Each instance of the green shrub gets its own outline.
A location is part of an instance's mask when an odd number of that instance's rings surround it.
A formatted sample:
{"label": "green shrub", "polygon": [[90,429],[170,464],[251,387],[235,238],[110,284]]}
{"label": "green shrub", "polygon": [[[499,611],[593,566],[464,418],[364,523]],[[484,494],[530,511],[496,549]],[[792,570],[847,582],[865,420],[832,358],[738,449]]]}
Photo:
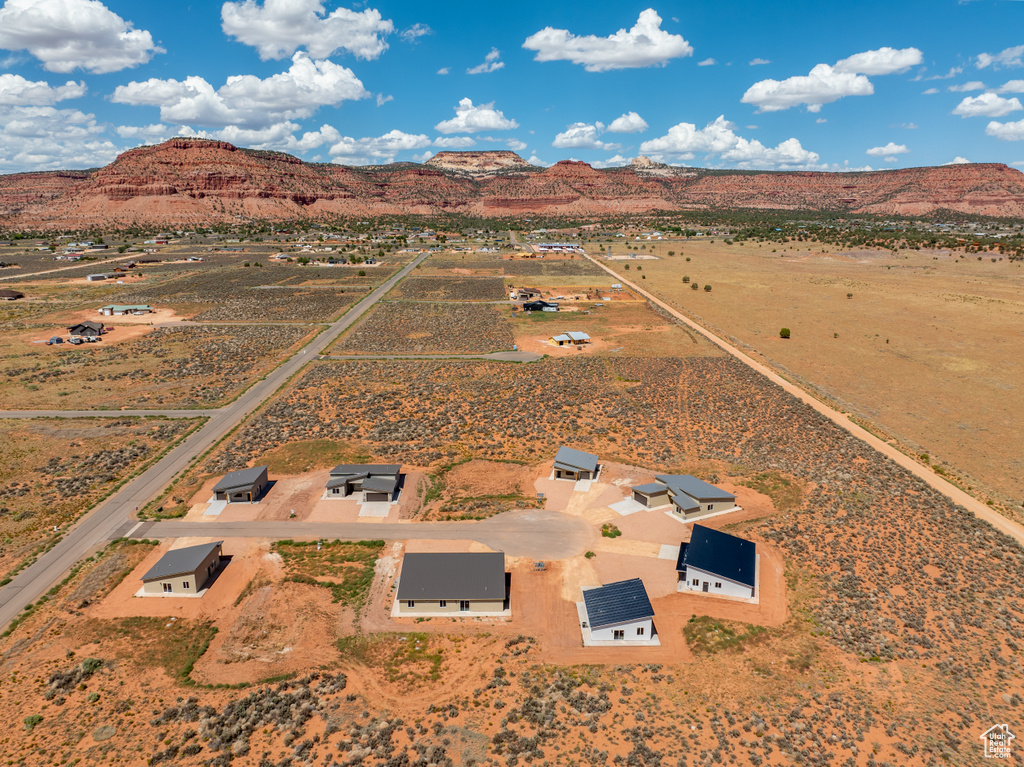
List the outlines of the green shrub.
{"label": "green shrub", "polygon": [[42,722],[43,718],[40,714],[36,714],[25,718],[24,721],[25,727],[28,732],[31,732],[38,724]]}
{"label": "green shrub", "polygon": [[790,328],[784,327],[780,329],[780,338],[787,339],[791,338],[791,333]]}

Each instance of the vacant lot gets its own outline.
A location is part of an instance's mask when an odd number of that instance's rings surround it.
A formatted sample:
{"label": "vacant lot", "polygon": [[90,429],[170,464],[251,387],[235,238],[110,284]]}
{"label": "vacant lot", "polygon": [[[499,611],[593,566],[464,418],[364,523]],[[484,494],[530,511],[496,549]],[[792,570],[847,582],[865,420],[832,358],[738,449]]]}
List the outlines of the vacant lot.
{"label": "vacant lot", "polygon": [[491,301],[507,299],[503,278],[495,277],[417,277],[406,278],[391,295],[396,298],[437,301]]}
{"label": "vacant lot", "polygon": [[221,405],[282,359],[285,354],[314,333],[309,327],[281,325],[209,326],[156,328],[140,338],[105,347],[102,342],[75,347],[67,345],[52,347],[33,345],[18,339],[0,345],[0,407],[8,409],[76,409],[138,407],[205,407]]}
{"label": "vacant lot", "polygon": [[[806,244],[751,243],[727,245],[720,241],[649,246],[679,252],[677,256],[633,265],[628,273],[623,262],[610,262],[615,269],[691,315],[764,356],[769,363],[905,445],[949,473],[965,472],[966,485],[977,485],[1020,515],[1024,496],[1024,439],[1017,425],[1024,422],[1024,399],[1018,391],[1024,378],[1024,361],[1019,353],[1019,329],[1024,310],[1024,264],[925,251],[844,251],[831,246],[809,249]],[[791,339],[779,339],[781,327],[791,328]]]}
{"label": "vacant lot", "polygon": [[65,527],[123,480],[160,454],[197,425],[200,421],[132,418],[101,419],[44,419],[0,421],[0,442],[4,445],[0,476],[0,579],[36,546],[51,536],[55,525]]}
{"label": "vacant lot", "polygon": [[497,307],[468,304],[448,304],[440,305],[399,302],[380,303],[331,349],[331,353],[414,354],[486,353],[511,349],[514,343],[512,327]]}

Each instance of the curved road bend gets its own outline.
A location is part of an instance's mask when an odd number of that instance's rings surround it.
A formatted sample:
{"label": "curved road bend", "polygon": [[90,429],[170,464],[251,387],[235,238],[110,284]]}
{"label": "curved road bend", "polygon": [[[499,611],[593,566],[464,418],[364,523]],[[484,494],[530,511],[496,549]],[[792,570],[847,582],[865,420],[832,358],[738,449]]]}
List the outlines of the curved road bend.
{"label": "curved road bend", "polygon": [[114,532],[131,519],[135,510],[155,496],[196,456],[200,455],[276,392],[287,380],[321,352],[396,284],[413,270],[429,254],[422,254],[369,294],[302,349],[248,389],[235,401],[211,414],[207,423],[149,468],[81,519],[67,532],[62,540],[0,590],[0,627],[5,626],[28,605],[47,592],[51,586],[62,578],[76,561],[90,553],[96,546],[113,537]]}
{"label": "curved road bend", "polygon": [[287,521],[202,522],[172,521],[142,523],[131,537],[155,539],[187,537],[220,538],[268,538],[272,539],[315,538],[349,540],[367,540],[380,539],[388,541],[415,539],[442,540],[474,540],[511,556],[529,557],[540,560],[572,557],[585,551],[593,533],[590,525],[581,518],[543,510],[518,510],[500,514],[481,521],[421,522],[387,522],[365,521],[345,523]]}
{"label": "curved road bend", "polygon": [[843,414],[817,399],[800,387],[787,381],[766,366],[754,360],[718,336],[689,318],[668,304],[619,274],[585,252],[584,256],[600,268],[648,299],[737,359],[782,388],[904,468],[953,501],[972,511],[975,515],[1024,545],[1024,526],[999,514],[975,498],[920,464],[888,443],[880,439],[855,423]]}

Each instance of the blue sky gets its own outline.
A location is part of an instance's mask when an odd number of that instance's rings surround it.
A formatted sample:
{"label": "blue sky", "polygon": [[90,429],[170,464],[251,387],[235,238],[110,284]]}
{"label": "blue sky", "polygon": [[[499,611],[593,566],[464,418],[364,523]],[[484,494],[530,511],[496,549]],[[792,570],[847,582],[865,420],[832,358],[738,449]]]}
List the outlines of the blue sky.
{"label": "blue sky", "polygon": [[1002,162],[1024,168],[1024,0],[914,0],[841,4],[814,2],[651,3],[591,2],[448,3],[377,2],[349,5],[323,0],[237,0],[230,2],[129,2],[121,0],[6,0],[0,7],[0,173],[105,165],[126,149],[184,134],[220,138],[242,146],[286,151],[308,160],[356,164],[425,159],[443,149],[511,149],[541,165],[574,158],[602,167],[624,164],[640,153],[671,164],[726,168],[826,170],[911,167],[959,162]]}

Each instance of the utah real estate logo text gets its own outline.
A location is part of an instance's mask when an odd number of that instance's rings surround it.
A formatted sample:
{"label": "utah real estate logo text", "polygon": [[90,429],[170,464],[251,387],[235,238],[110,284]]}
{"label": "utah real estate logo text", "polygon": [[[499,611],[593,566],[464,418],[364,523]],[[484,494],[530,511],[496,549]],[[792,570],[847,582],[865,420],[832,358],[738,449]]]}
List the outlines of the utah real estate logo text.
{"label": "utah real estate logo text", "polygon": [[1011,741],[1015,739],[1015,735],[1010,731],[1007,724],[999,724],[991,727],[979,736],[983,741],[985,758],[1002,759],[1009,759],[1011,755]]}

